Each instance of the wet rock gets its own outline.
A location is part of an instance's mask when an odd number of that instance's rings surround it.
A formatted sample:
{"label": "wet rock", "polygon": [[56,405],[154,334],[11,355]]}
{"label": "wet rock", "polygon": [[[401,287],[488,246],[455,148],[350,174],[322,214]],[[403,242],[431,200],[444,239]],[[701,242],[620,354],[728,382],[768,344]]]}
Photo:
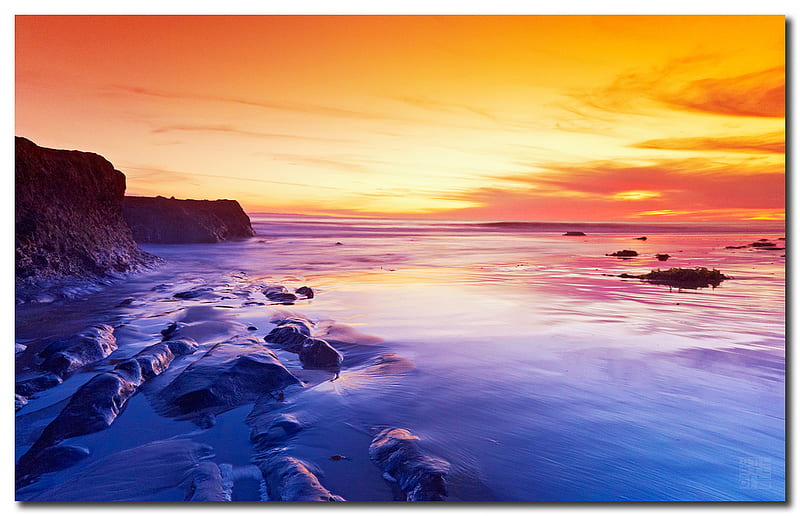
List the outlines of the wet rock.
{"label": "wet rock", "polygon": [[28,347],[24,345],[19,343],[15,343],[15,357],[19,356],[25,352],[27,348]]}
{"label": "wet rock", "polygon": [[303,286],[295,290],[295,293],[308,299],[310,299],[314,298],[314,292],[311,288],[306,286]]}
{"label": "wet rock", "polygon": [[23,396],[29,397],[37,393],[54,387],[62,383],[62,378],[53,373],[46,372],[29,378],[21,379],[15,383],[15,392]]}
{"label": "wet rock", "polygon": [[647,237],[645,236],[641,237],[636,237],[633,239],[644,241],[648,240],[647,239]]}
{"label": "wet rock", "polygon": [[194,299],[214,291],[209,287],[200,287],[186,291],[179,292],[173,295],[174,298],[183,299]]}
{"label": "wet rock", "polygon": [[250,441],[255,445],[257,449],[264,450],[268,449],[287,440],[301,431],[304,427],[297,418],[290,414],[281,414],[270,421],[265,423],[263,417],[248,417],[248,423],[251,427],[250,436]]}
{"label": "wet rock", "polygon": [[301,319],[288,319],[277,322],[278,326],[263,338],[267,342],[277,344],[287,351],[299,353],[305,340],[311,336],[311,328],[309,323]]}
{"label": "wet rock", "polygon": [[694,289],[708,287],[716,287],[723,281],[731,278],[724,275],[716,269],[708,269],[704,267],[699,267],[694,269],[684,268],[673,268],[666,270],[654,269],[650,273],[639,275],[631,275],[626,273],[619,275],[619,277],[641,279],[656,284],[666,285],[673,287],[688,289]]}
{"label": "wet rock", "polygon": [[186,355],[190,355],[194,353],[199,349],[199,345],[194,339],[187,337],[180,338],[176,338],[165,341],[165,344],[168,345],[173,354],[177,356]]}
{"label": "wet rock", "polygon": [[445,478],[451,465],[446,461],[423,454],[419,447],[419,438],[406,429],[398,428],[390,428],[380,431],[370,444],[369,453],[370,459],[385,473],[395,479],[406,497],[406,501],[442,501],[447,495],[447,491]]}
{"label": "wet rock", "polygon": [[748,247],[747,245],[744,245],[740,246],[725,246],[725,249],[743,249]]}
{"label": "wet rock", "polygon": [[325,340],[313,338],[307,338],[302,344],[299,352],[299,356],[304,368],[313,369],[338,369],[341,365],[343,358],[342,354],[334,348]]}
{"label": "wet rock", "polygon": [[218,344],[174,378],[170,384],[157,394],[153,401],[157,412],[167,417],[194,418],[203,413],[219,414],[226,411],[292,385],[301,383],[281,363],[273,352],[252,336],[239,336]]}
{"label": "wet rock", "polygon": [[219,466],[213,462],[209,461],[202,461],[192,473],[191,482],[185,500],[188,501],[231,501],[231,493],[225,486]]}
{"label": "wet rock", "polygon": [[117,305],[116,306],[117,308],[124,307],[128,306],[136,300],[133,298],[128,298],[124,300]]}
{"label": "wet rock", "polygon": [[274,292],[265,294],[266,298],[275,303],[287,304],[291,304],[297,300],[297,296],[294,294],[286,292]]}
{"label": "wet rock", "polygon": [[160,374],[167,369],[174,359],[175,355],[167,342],[162,342],[148,347],[136,354],[133,358],[139,365],[143,379],[148,380]]}
{"label": "wet rock", "polygon": [[341,496],[335,495],[323,487],[310,465],[293,457],[286,456],[278,452],[272,452],[258,458],[256,464],[262,473],[267,494],[270,500],[277,501],[345,501]]}
{"label": "wet rock", "polygon": [[18,411],[25,406],[28,402],[28,398],[19,394],[15,394],[15,411]]}
{"label": "wet rock", "polygon": [[748,245],[751,247],[757,247],[755,248],[762,247],[775,247],[777,244],[770,242],[758,241],[750,244]]}
{"label": "wet rock", "polygon": [[124,219],[130,227],[135,241],[141,243],[179,244],[200,243],[214,243],[230,240],[246,239],[255,235],[249,218],[236,200],[188,200],[160,197],[137,197],[125,196],[122,205]]}
{"label": "wet rock", "polygon": [[168,327],[161,331],[163,341],[171,340],[175,337],[177,337],[182,329],[188,327],[188,324],[181,322],[172,322]]}
{"label": "wet rock", "polygon": [[105,358],[118,348],[113,332],[113,327],[106,325],[98,325],[90,328],[70,338],[57,341],[51,344],[38,354],[43,361],[42,367],[46,370],[50,371],[63,378],[66,375],[88,364],[96,362]]}
{"label": "wet rock", "polygon": [[42,449],[29,469],[25,472],[23,477],[17,479],[18,484],[24,485],[29,483],[45,473],[62,470],[72,466],[90,455],[90,451],[85,447],[70,445],[57,445]]}
{"label": "wet rock", "polygon": [[670,257],[670,255],[665,253],[660,253],[655,255],[658,260],[661,261],[667,261]]}
{"label": "wet rock", "polygon": [[257,331],[258,329],[257,327],[253,326],[249,326],[248,325],[247,330],[252,331]]}
{"label": "wet rock", "polygon": [[167,490],[173,490],[185,485],[199,464],[210,458],[213,450],[208,446],[186,439],[172,439],[161,441],[155,441],[106,456],[86,466],[79,475],[69,476],[51,488],[33,496],[32,501],[78,501],[82,502],[99,501],[145,501],[150,500]]}
{"label": "wet rock", "polygon": [[586,236],[584,232],[580,231],[569,231],[565,233],[564,232],[563,236]]}
{"label": "wet rock", "polygon": [[623,258],[628,257],[633,257],[638,256],[638,252],[634,250],[621,250],[605,255],[607,256],[611,256]]}

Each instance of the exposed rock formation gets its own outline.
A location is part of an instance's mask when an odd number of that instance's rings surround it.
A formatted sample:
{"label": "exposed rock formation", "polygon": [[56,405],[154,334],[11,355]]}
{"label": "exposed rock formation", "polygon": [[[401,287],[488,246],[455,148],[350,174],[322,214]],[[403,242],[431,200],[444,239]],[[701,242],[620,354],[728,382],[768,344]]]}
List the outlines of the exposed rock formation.
{"label": "exposed rock formation", "polygon": [[123,204],[124,217],[131,229],[134,239],[140,243],[180,244],[187,243],[214,243],[223,241],[248,238],[254,235],[249,218],[236,200],[190,200],[168,199],[160,196],[155,198],[145,197],[125,197]]}
{"label": "exposed rock formation", "polygon": [[270,452],[256,462],[263,475],[267,495],[270,500],[281,501],[344,501],[343,497],[330,493],[319,481],[311,466],[293,457],[283,455],[279,452]]}
{"label": "exposed rock formation", "polygon": [[370,459],[390,478],[397,482],[406,497],[406,501],[442,501],[447,495],[445,477],[450,468],[450,464],[446,461],[423,454],[418,445],[419,438],[406,429],[398,428],[390,428],[380,431],[370,445],[369,452]]}
{"label": "exposed rock formation", "polygon": [[126,273],[157,262],[157,258],[140,250],[134,241],[130,231],[122,216],[122,201],[126,185],[125,176],[103,157],[94,153],[43,148],[24,138],[15,137],[15,207],[16,241],[15,248],[16,270],[15,280],[18,290],[72,278],[91,279]]}

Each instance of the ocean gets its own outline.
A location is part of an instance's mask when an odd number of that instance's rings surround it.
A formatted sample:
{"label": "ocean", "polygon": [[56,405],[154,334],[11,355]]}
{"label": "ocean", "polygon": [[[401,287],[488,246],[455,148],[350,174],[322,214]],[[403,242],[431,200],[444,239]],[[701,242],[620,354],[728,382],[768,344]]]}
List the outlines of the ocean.
{"label": "ocean", "polygon": [[[349,345],[341,348],[345,358],[340,376],[288,393],[280,411],[302,419],[305,429],[286,444],[286,452],[315,466],[324,487],[348,500],[393,500],[393,489],[367,455],[376,429],[399,426],[413,431],[426,452],[449,462],[448,499],[474,501],[760,501],[785,499],[785,251],[747,246],[763,238],[784,248],[783,221],[719,223],[627,223],[419,221],[250,214],[257,235],[247,241],[184,245],[142,245],[145,250],[167,259],[163,266],[67,301],[17,306],[16,341],[34,348],[97,323],[113,324],[120,348],[105,361],[38,395],[17,413],[17,459],[29,448],[37,430],[49,422],[76,389],[94,375],[162,338],[159,332],[174,320],[204,324],[201,345],[207,346],[241,332],[263,337],[281,315],[302,315]],[[157,414],[152,402],[158,383],[136,394],[108,430],[67,440],[92,451],[89,458],[17,491],[17,499],[32,499],[69,479],[79,479],[95,460],[150,442],[184,436],[213,447],[216,463],[229,464],[234,473],[232,500],[250,501],[264,499],[257,475],[252,474],[248,419],[252,403],[220,413],[210,428]],[[618,276],[672,267],[718,269],[729,278],[716,287],[685,290]],[[265,305],[257,285],[311,286],[316,296],[290,305]],[[398,371],[363,368],[369,359],[391,352],[408,362]],[[143,488],[124,499],[182,500],[181,490]],[[174,293],[209,286],[209,295],[179,300]],[[277,352],[288,368],[301,368],[295,354]],[[607,254],[624,249],[637,251],[638,256],[624,260]],[[586,236],[563,236],[566,231],[583,231]],[[656,260],[657,252],[671,255],[667,261]],[[114,499],[115,487],[108,485],[108,499]],[[104,493],[102,481],[92,489]]]}

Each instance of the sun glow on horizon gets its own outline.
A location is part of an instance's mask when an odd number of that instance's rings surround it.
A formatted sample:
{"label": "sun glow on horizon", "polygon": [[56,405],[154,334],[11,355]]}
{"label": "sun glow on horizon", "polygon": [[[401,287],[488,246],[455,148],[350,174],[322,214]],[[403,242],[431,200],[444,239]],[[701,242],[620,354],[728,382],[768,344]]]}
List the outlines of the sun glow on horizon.
{"label": "sun glow on horizon", "polygon": [[16,133],[46,147],[86,150],[101,154],[127,175],[128,194],[237,199],[249,211],[452,219],[567,220],[782,220],[785,216],[785,21],[783,16],[16,16]]}

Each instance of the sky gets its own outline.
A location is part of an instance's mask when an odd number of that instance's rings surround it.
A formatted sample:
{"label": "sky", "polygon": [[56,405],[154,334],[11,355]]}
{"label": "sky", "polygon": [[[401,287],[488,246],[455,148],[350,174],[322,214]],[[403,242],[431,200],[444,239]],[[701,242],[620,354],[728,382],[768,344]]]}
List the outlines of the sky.
{"label": "sky", "polygon": [[783,219],[785,198],[785,20],[780,16],[35,16],[15,18],[15,132],[42,146],[90,151],[104,156],[127,176],[128,194],[238,200],[247,211],[328,215],[507,220],[724,220]]}

